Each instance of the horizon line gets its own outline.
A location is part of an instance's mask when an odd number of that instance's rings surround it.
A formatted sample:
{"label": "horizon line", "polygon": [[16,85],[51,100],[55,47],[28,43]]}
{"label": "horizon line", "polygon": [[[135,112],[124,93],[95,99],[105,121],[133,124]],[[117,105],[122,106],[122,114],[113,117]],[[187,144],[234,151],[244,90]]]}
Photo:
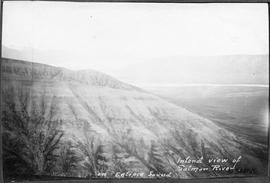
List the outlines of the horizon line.
{"label": "horizon line", "polygon": [[187,87],[191,86],[189,87],[196,86],[222,86],[233,87],[237,86],[242,87],[262,87],[269,88],[269,84],[239,84],[241,83],[237,84],[219,84],[203,83],[191,83],[175,84],[143,84],[136,83],[132,84],[140,87]]}

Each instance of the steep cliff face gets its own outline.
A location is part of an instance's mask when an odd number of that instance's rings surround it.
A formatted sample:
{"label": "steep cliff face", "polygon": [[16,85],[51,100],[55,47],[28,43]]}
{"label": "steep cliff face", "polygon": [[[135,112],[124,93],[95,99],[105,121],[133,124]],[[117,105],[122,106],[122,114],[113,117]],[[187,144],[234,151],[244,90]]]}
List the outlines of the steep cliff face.
{"label": "steep cliff face", "polygon": [[[44,118],[51,119],[60,119],[64,121],[62,127],[65,132],[65,139],[74,141],[84,139],[84,132],[87,126],[90,128],[89,133],[94,133],[96,137],[104,144],[108,146],[107,153],[111,153],[112,146],[118,146],[128,153],[139,162],[139,165],[130,165],[130,169],[139,167],[144,170],[148,168],[145,162],[147,159],[147,155],[153,143],[159,147],[159,152],[163,157],[164,165],[172,163],[172,159],[164,161],[167,158],[173,158],[177,154],[179,158],[192,157],[218,157],[235,158],[241,155],[241,142],[233,133],[221,128],[209,120],[173,104],[150,93],[145,92],[137,87],[124,83],[104,74],[92,70],[78,71],[74,71],[40,64],[8,59],[2,59],[2,78],[3,84],[2,89],[4,102],[6,97],[12,95],[12,99],[19,109],[23,100],[21,100],[22,96],[26,99],[24,101],[30,114],[34,110],[43,111]],[[186,172],[182,172],[183,177],[192,175]],[[132,146],[133,152],[130,148],[130,144]],[[3,106],[5,109],[5,102]]]}

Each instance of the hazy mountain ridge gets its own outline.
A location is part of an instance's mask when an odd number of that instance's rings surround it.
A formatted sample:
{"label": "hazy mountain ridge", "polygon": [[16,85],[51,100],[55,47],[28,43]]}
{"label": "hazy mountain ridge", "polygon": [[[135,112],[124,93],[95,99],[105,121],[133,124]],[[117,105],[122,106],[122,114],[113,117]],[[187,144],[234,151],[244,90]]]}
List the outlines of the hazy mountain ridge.
{"label": "hazy mountain ridge", "polygon": [[[153,142],[157,143],[161,149],[159,153],[165,157],[165,152],[170,153],[169,160],[173,153],[182,158],[189,156],[194,157],[198,157],[202,156],[235,158],[243,153],[245,149],[240,145],[244,143],[233,134],[221,128],[209,120],[171,103],[154,95],[142,91],[130,85],[125,84],[106,75],[92,71],[71,71],[64,69],[40,64],[36,64],[8,59],[2,59],[2,69],[3,85],[2,89],[4,98],[9,94],[12,94],[14,103],[19,106],[21,102],[20,98],[22,94],[28,97],[26,101],[29,113],[34,110],[44,111],[44,116],[49,119],[63,119],[63,128],[66,133],[66,139],[83,139],[84,137],[82,132],[86,129],[85,124],[89,126],[90,130],[103,144],[107,145],[110,153],[113,145],[119,146],[123,152],[129,153],[140,165],[130,165],[128,169],[133,170],[139,169],[143,171],[149,170],[146,161],[147,154]],[[182,177],[193,176],[190,172],[179,172]],[[166,161],[163,159],[166,171],[173,160]],[[129,145],[132,145],[135,151],[131,151]],[[130,158],[123,161],[130,161]]]}
{"label": "hazy mountain ridge", "polygon": [[[147,86],[147,81],[151,84],[160,85],[184,83],[189,84],[201,84],[205,83],[218,84],[269,84],[269,75],[268,71],[269,65],[269,55],[218,55],[216,56],[174,56],[163,58],[159,58],[147,61],[144,67],[144,62],[139,63],[135,63],[128,67],[127,72],[135,77],[129,80],[138,80],[137,77],[142,80],[136,82],[144,84]],[[140,75],[144,76],[151,76],[151,78],[143,77],[140,78]],[[162,78],[160,77],[160,73],[164,73]],[[138,75],[135,73],[141,73]]]}
{"label": "hazy mountain ridge", "polygon": [[3,78],[11,79],[10,78],[22,80],[33,80],[31,81],[39,80],[37,81],[44,80],[48,80],[72,82],[80,82],[86,84],[98,86],[102,87],[106,86],[106,87],[126,89],[135,89],[136,87],[126,84],[111,77],[103,73],[93,70],[86,70],[74,71],[59,67],[55,67],[43,64],[27,62],[11,59],[6,58],[2,58],[2,63]]}

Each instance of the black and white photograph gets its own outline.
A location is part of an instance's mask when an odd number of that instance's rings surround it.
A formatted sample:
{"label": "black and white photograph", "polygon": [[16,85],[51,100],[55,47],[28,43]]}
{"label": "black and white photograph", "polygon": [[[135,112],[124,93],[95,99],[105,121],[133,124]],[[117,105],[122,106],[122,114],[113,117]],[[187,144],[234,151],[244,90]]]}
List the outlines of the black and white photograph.
{"label": "black and white photograph", "polygon": [[7,1],[3,3],[2,23],[1,92],[2,152],[4,181],[58,180],[77,179],[180,179],[268,176],[269,86],[269,16],[267,3],[164,3],[106,2],[57,2],[35,1]]}

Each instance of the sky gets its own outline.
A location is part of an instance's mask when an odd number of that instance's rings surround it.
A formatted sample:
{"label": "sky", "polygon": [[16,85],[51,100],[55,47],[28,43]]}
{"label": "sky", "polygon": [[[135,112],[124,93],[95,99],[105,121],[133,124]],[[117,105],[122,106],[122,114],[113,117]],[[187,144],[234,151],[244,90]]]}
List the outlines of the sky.
{"label": "sky", "polygon": [[[203,59],[203,64],[198,64],[198,61],[188,61],[188,57],[198,57],[221,56],[228,70],[233,66],[231,62],[226,62],[224,55],[267,55],[269,49],[268,36],[268,9],[267,4],[224,3],[217,4],[135,3],[82,3],[60,2],[5,2],[3,13],[3,56],[63,67],[75,70],[84,69],[94,69],[113,76],[123,81],[138,84],[169,84],[213,82],[228,83],[235,78],[223,78],[214,82],[215,72],[221,66],[211,59]],[[268,65],[268,60],[263,64],[259,63],[254,65],[259,67],[254,70],[245,68],[240,71],[251,75]],[[162,72],[163,66],[170,62],[166,72]],[[268,71],[264,70],[261,77],[267,78]],[[235,67],[241,67],[246,65],[242,63]],[[237,79],[231,83],[243,81]]]}

